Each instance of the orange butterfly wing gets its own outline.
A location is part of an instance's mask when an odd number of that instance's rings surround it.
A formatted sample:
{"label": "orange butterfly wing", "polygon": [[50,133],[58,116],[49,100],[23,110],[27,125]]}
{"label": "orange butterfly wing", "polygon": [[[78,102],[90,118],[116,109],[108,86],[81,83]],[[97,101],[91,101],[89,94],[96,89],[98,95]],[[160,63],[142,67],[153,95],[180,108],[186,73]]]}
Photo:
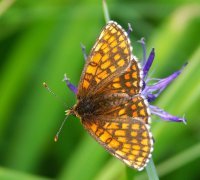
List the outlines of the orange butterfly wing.
{"label": "orange butterfly wing", "polygon": [[113,119],[112,117],[107,116],[100,116],[93,120],[83,120],[82,122],[85,128],[97,142],[98,142],[110,153],[122,161],[129,166],[139,170],[142,170],[146,165],[151,157],[151,153],[153,150],[153,141],[152,136],[148,129],[148,125],[147,125],[141,120],[137,118],[117,118]]}
{"label": "orange butterfly wing", "polygon": [[141,170],[145,167],[151,156],[151,153],[153,149],[153,142],[151,132],[149,131],[150,113],[148,108],[148,104],[144,97],[140,94],[142,90],[143,80],[143,75],[139,65],[132,53],[132,48],[126,32],[115,22],[109,22],[102,31],[88,58],[84,68],[78,88],[77,96],[78,100],[72,111],[80,118],[85,129],[106,149],[113,155],[121,160],[129,166]]}
{"label": "orange butterfly wing", "polygon": [[121,26],[111,20],[102,31],[89,56],[84,68],[78,88],[78,92],[77,94],[78,98],[81,97],[86,96],[89,94],[96,94],[107,85],[107,83],[111,81],[114,77],[118,76],[128,68],[130,64],[132,56],[132,49],[129,38],[128,39],[127,33],[123,30]]}
{"label": "orange butterfly wing", "polygon": [[136,57],[133,57],[132,61],[131,59],[131,66],[123,73],[118,77],[114,78],[109,84],[103,91],[109,93],[126,93],[130,96],[132,96],[141,93],[143,84],[143,74],[140,65],[137,61]]}
{"label": "orange butterfly wing", "polygon": [[130,100],[124,102],[114,108],[108,109],[106,113],[106,109],[104,112],[105,115],[110,115],[113,117],[117,117],[126,118],[131,117],[136,118],[140,118],[146,124],[150,124],[151,122],[151,120],[150,115],[151,115],[150,111],[148,107],[148,103],[146,99],[142,96],[135,96],[131,98],[130,99]]}

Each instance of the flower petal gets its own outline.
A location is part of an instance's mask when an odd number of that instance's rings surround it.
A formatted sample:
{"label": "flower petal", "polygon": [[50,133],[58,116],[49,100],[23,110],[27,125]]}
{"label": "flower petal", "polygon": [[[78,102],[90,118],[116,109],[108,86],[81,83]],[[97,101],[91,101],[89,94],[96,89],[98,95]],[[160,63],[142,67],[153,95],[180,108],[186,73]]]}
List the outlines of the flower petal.
{"label": "flower petal", "polygon": [[184,122],[182,123],[186,124],[186,120],[183,116],[182,118],[180,117],[174,116],[168,113],[162,109],[161,109],[156,106],[150,105],[149,107],[152,114],[154,114],[158,116],[164,120],[168,121],[179,122]]}
{"label": "flower petal", "polygon": [[151,51],[151,52],[148,58],[143,67],[144,79],[146,77],[151,66],[155,57],[155,51],[153,47]]}
{"label": "flower petal", "polygon": [[62,80],[66,82],[66,84],[71,91],[75,94],[77,94],[77,90],[78,91],[76,86],[71,83],[70,80],[66,75],[65,73],[64,75],[64,79]]}
{"label": "flower petal", "polygon": [[163,79],[158,79],[158,82],[157,82],[152,85],[146,85],[145,89],[143,90],[142,94],[147,97],[148,100],[149,98],[149,102],[150,102],[154,101],[167,86],[181,73],[183,69],[186,65],[186,63],[181,69],[175,72],[171,75]]}

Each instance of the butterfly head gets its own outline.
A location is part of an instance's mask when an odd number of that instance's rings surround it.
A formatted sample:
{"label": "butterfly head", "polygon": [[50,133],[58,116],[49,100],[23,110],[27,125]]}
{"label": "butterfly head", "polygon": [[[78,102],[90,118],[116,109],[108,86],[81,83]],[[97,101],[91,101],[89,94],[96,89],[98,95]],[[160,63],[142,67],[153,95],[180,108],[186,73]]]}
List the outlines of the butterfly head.
{"label": "butterfly head", "polygon": [[66,116],[73,115],[79,118],[80,118],[80,116],[78,112],[78,103],[76,103],[73,107],[65,111],[66,115]]}
{"label": "butterfly head", "polygon": [[73,115],[75,115],[73,108],[71,108],[67,110],[66,109],[65,114],[66,116]]}

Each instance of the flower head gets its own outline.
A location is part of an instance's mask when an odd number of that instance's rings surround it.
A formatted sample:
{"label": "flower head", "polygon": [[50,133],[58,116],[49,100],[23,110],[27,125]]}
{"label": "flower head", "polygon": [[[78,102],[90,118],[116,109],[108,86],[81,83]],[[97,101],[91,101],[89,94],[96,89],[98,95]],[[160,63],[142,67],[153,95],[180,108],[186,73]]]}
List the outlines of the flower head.
{"label": "flower head", "polygon": [[[153,48],[147,60],[145,59],[146,55],[142,56],[144,57],[143,62],[143,69],[142,67],[143,73],[143,78],[144,84],[142,92],[142,95],[145,96],[149,103],[153,102],[161,93],[171,82],[179,76],[183,69],[187,64],[186,64],[179,70],[175,72],[169,76],[165,78],[161,79],[151,78],[148,77],[148,73],[150,69],[153,62],[155,56],[155,52],[154,48]],[[168,121],[181,122],[186,123],[186,119],[184,117],[180,117],[174,116],[164,111],[164,110],[152,105],[149,106],[149,107],[152,114],[156,115],[163,119]],[[143,37],[139,42],[142,44],[143,48],[143,52],[146,53],[146,49],[144,39]]]}

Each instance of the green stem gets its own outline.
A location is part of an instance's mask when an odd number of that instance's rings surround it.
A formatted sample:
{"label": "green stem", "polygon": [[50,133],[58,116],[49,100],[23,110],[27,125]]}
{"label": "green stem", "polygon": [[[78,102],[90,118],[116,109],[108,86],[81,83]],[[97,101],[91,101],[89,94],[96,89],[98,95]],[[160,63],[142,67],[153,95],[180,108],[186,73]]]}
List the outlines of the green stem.
{"label": "green stem", "polygon": [[106,0],[104,0],[102,1],[103,5],[103,10],[106,23],[111,20],[110,19],[108,8],[107,5]]}
{"label": "green stem", "polygon": [[149,179],[150,180],[159,180],[159,178],[157,174],[155,166],[152,158],[151,158],[147,166],[146,165],[146,169]]}

